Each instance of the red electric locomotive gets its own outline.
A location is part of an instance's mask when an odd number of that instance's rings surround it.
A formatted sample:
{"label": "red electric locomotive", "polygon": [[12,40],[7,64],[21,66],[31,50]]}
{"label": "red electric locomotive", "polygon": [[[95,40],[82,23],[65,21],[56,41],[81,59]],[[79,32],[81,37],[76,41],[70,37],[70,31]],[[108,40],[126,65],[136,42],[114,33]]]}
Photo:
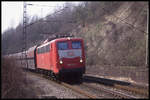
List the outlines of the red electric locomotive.
{"label": "red electric locomotive", "polygon": [[[71,75],[78,76],[80,79],[85,72],[85,63],[84,46],[83,39],[79,38],[69,37],[65,37],[67,38],[60,38],[54,39],[48,42],[42,44],[36,47],[34,47],[28,50],[27,55],[28,53],[28,58],[30,58],[34,57],[35,69],[35,70],[40,71],[42,71],[46,73],[55,75],[56,77],[60,77],[66,75]],[[32,68],[33,70],[33,67]]]}

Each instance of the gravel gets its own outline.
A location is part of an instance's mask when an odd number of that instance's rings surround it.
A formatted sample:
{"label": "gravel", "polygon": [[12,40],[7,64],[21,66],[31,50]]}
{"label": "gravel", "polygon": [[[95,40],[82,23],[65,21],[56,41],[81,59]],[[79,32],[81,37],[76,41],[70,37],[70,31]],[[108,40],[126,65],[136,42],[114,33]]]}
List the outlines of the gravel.
{"label": "gravel", "polygon": [[28,85],[34,90],[32,91],[35,91],[38,98],[85,98],[85,97],[73,91],[72,90],[60,85],[55,83],[56,82],[49,81],[48,79],[40,77],[36,75],[32,74],[29,72],[27,72],[26,76],[28,80],[28,83],[32,85]]}

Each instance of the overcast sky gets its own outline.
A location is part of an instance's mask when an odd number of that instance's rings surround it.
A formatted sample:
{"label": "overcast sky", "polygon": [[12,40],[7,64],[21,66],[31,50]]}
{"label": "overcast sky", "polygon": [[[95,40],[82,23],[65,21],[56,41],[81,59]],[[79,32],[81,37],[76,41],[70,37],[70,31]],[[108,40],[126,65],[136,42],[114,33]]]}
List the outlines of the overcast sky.
{"label": "overcast sky", "polygon": [[[2,33],[6,30],[11,27],[15,27],[14,28],[20,23],[23,18],[23,2],[19,2],[15,1],[13,2],[2,2],[2,17],[1,21],[2,19],[2,23],[1,30],[2,28]],[[47,15],[48,13],[52,13],[56,6],[64,6],[62,5],[66,2],[54,2],[50,1],[52,2],[27,2],[29,5],[29,3],[31,4],[35,4],[32,6],[27,6],[27,15],[32,17],[33,16],[37,15],[37,16],[41,17],[41,16],[43,17]],[[72,2],[77,4],[80,2]],[[37,6],[40,5],[47,5],[43,7],[44,6]],[[53,6],[51,7],[48,6]]]}

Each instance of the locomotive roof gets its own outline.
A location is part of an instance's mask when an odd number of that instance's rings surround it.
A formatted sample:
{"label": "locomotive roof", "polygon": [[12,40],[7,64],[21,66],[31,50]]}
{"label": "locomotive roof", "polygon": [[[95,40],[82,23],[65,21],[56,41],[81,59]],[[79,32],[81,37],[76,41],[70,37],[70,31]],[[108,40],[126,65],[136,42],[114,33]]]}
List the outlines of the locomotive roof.
{"label": "locomotive roof", "polygon": [[30,48],[26,51],[31,51],[35,49],[37,47],[35,46],[34,46]]}
{"label": "locomotive roof", "polygon": [[67,37],[63,38],[57,38],[50,41],[42,44],[38,47],[36,48],[40,48],[49,44],[52,42],[59,41],[59,40],[63,40],[66,41],[64,40],[75,39],[81,39],[83,38],[73,37]]}
{"label": "locomotive roof", "polygon": [[40,48],[49,44],[51,44],[49,43],[53,41],[49,41],[49,42],[42,44],[36,48]]}
{"label": "locomotive roof", "polygon": [[75,39],[81,39],[83,38],[73,37],[68,37],[64,38],[59,38],[55,39],[56,41],[58,40],[62,40]]}

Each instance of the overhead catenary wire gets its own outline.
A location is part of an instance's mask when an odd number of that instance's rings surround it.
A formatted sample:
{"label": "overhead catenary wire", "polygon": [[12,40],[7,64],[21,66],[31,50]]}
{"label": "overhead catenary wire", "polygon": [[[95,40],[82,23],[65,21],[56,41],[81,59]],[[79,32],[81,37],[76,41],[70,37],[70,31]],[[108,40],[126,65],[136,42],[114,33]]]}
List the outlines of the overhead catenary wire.
{"label": "overhead catenary wire", "polygon": [[33,6],[37,6],[50,7],[64,7],[62,6],[56,6],[44,5],[35,4],[27,3],[27,5]]}
{"label": "overhead catenary wire", "polygon": [[[148,33],[142,30],[137,27],[136,27],[132,24],[126,21],[126,19],[119,19],[121,18],[117,16],[112,14],[112,16],[116,17],[118,19],[122,22],[126,23],[127,24],[133,28],[146,34],[148,34]],[[43,20],[43,18],[40,19],[34,22],[27,25],[25,26],[27,27],[36,23],[41,22],[58,22],[60,21],[58,20],[55,21]],[[58,11],[57,11],[53,14],[46,16],[46,18],[47,18],[62,11],[66,8],[67,8],[69,7],[64,7],[64,8]],[[104,8],[102,8],[103,10],[109,13],[111,12],[109,11]],[[69,22],[75,23],[77,21],[68,21]],[[61,23],[63,21],[61,20],[60,20]],[[38,4],[33,4],[36,5]],[[142,9],[141,12],[143,11]],[[30,3],[29,5],[31,5]],[[40,6],[39,4],[38,6]],[[44,6],[43,4],[42,6]],[[50,5],[50,7],[51,7],[51,6]],[[67,22],[67,21],[66,21],[66,22]]]}
{"label": "overhead catenary wire", "polygon": [[[146,42],[146,56],[147,54],[146,58],[146,62],[145,62],[147,67],[149,67],[149,49],[148,51],[149,45],[149,38],[147,33],[146,39],[147,37]],[[148,21],[146,22],[149,22],[149,8],[147,12],[148,13],[147,17]],[[149,23],[147,23],[147,32],[148,34]]]}
{"label": "overhead catenary wire", "polygon": [[[45,22],[47,21],[46,20],[43,19],[45,18],[40,18],[40,19],[34,22],[27,25],[25,26],[28,27],[39,22]],[[56,14],[62,11],[63,10],[65,9],[64,8],[68,8],[69,7],[65,7],[62,9],[61,9],[58,11],[57,11],[50,15],[46,16],[46,18],[47,18]],[[53,22],[58,22],[58,20],[56,21],[52,21]],[[48,21],[46,22],[50,22],[52,22],[50,21]]]}
{"label": "overhead catenary wire", "polygon": [[[148,33],[136,27],[132,24],[128,23],[125,19],[121,19],[117,16],[112,14],[112,16],[116,17],[118,19],[122,22],[126,23],[127,24],[133,28],[137,30],[142,32],[143,33],[148,34]],[[103,10],[109,13],[111,12],[107,10],[103,8],[102,7]]]}

